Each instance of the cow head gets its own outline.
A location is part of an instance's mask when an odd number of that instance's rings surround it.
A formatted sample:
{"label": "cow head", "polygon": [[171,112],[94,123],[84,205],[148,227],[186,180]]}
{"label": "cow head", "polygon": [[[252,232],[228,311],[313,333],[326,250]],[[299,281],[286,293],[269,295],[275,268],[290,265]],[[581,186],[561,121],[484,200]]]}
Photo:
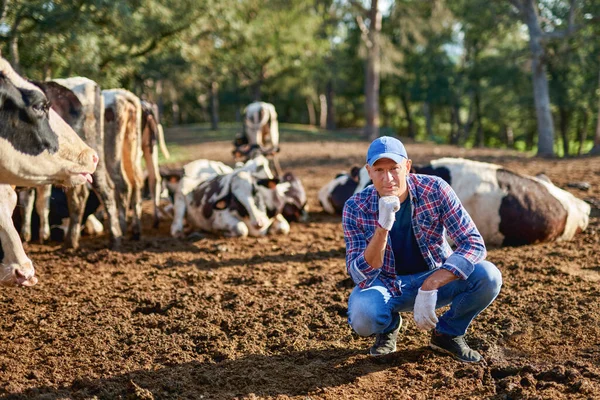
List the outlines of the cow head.
{"label": "cow head", "polygon": [[7,61],[0,57],[0,182],[25,186],[53,183],[69,186],[91,181],[91,175],[95,170],[98,160],[96,152],[84,143],[75,132],[50,106],[48,99],[40,89],[16,74]]}
{"label": "cow head", "polygon": [[306,192],[300,180],[292,172],[286,172],[277,186],[278,192],[284,199],[284,204],[282,214],[287,221],[292,222],[307,221],[308,217],[308,209]]}
{"label": "cow head", "polygon": [[46,82],[30,81],[42,90],[50,103],[51,108],[70,126],[78,133],[81,131],[85,117],[83,111],[83,105],[74,92],[67,88],[55,82],[51,81]]}
{"label": "cow head", "polygon": [[269,179],[258,180],[247,171],[239,171],[233,175],[231,182],[231,193],[232,199],[230,208],[238,214],[248,227],[251,235],[256,236],[264,235],[269,227],[270,218],[278,212],[277,208],[282,207],[272,199],[272,192],[275,192],[276,181]]}

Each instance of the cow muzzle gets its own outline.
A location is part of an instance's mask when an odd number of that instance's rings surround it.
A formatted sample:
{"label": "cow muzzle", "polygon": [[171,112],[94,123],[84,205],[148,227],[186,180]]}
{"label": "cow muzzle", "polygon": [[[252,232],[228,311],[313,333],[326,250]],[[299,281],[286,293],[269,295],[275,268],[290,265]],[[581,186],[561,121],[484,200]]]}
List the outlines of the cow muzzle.
{"label": "cow muzzle", "polygon": [[5,286],[34,286],[38,281],[37,277],[35,277],[35,271],[31,261],[29,261],[21,265],[9,264],[10,265],[3,264],[1,265],[0,280],[0,285]]}

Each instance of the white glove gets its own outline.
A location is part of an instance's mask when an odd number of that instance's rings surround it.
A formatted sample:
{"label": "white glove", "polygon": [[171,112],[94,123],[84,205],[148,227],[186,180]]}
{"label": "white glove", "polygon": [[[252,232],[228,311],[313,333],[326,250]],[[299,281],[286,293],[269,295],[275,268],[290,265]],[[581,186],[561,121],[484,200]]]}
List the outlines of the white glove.
{"label": "white glove", "polygon": [[414,309],[414,317],[417,328],[424,330],[434,329],[438,321],[435,311],[437,299],[437,290],[426,291],[419,289],[415,300]]}
{"label": "white glove", "polygon": [[400,208],[400,202],[398,196],[384,196],[379,198],[379,216],[378,221],[379,225],[388,231],[392,229],[395,219],[395,214]]}

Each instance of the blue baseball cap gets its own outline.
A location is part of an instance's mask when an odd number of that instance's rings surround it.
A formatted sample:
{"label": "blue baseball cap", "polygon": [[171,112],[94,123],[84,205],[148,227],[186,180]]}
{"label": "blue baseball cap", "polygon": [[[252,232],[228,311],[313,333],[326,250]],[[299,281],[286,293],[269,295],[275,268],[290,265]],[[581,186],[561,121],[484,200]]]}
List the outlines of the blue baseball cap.
{"label": "blue baseball cap", "polygon": [[404,159],[408,159],[407,153],[405,148],[401,141],[395,138],[387,136],[383,136],[374,140],[369,146],[366,158],[368,165],[372,167],[375,162],[382,158],[388,158],[400,164]]}

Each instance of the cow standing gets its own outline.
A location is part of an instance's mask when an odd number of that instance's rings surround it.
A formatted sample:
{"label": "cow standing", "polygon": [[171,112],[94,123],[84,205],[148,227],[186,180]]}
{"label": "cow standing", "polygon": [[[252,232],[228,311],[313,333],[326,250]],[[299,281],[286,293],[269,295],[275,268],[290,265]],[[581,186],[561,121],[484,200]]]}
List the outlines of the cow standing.
{"label": "cow standing", "polygon": [[125,233],[128,229],[128,211],[131,205],[133,210],[132,235],[133,239],[139,239],[141,235],[141,224],[143,175],[141,162],[142,156],[141,146],[142,136],[141,130],[142,108],[140,99],[132,93],[124,89],[111,89],[102,91],[105,109],[104,117],[105,151],[107,170],[114,183],[115,189],[115,195],[121,231]]}
{"label": "cow standing", "polygon": [[154,104],[144,101],[141,102],[142,110],[142,132],[141,147],[148,175],[148,185],[154,208],[154,216],[153,227],[157,228],[159,224],[159,212],[161,188],[161,177],[158,162],[158,149],[159,147],[167,160],[170,156],[164,141],[164,132],[159,117],[158,107]]}
{"label": "cow standing", "polygon": [[68,186],[89,182],[98,162],[98,154],[82,141],[67,123],[60,118],[54,110],[50,109],[48,100],[41,90],[18,75],[4,58],[0,58],[0,238],[4,254],[0,268],[0,284],[30,286],[35,284],[37,280],[32,262],[25,254],[21,241],[12,221],[12,214],[17,201],[16,191],[9,185],[33,186],[54,183]]}
{"label": "cow standing", "polygon": [[276,175],[281,177],[282,173],[276,153],[280,152],[279,143],[279,134],[277,114],[274,105],[266,102],[255,102],[248,105],[244,110],[243,130],[241,136],[236,137],[234,153],[234,158],[238,161],[244,162],[255,157],[257,155],[264,155],[273,160]]}

